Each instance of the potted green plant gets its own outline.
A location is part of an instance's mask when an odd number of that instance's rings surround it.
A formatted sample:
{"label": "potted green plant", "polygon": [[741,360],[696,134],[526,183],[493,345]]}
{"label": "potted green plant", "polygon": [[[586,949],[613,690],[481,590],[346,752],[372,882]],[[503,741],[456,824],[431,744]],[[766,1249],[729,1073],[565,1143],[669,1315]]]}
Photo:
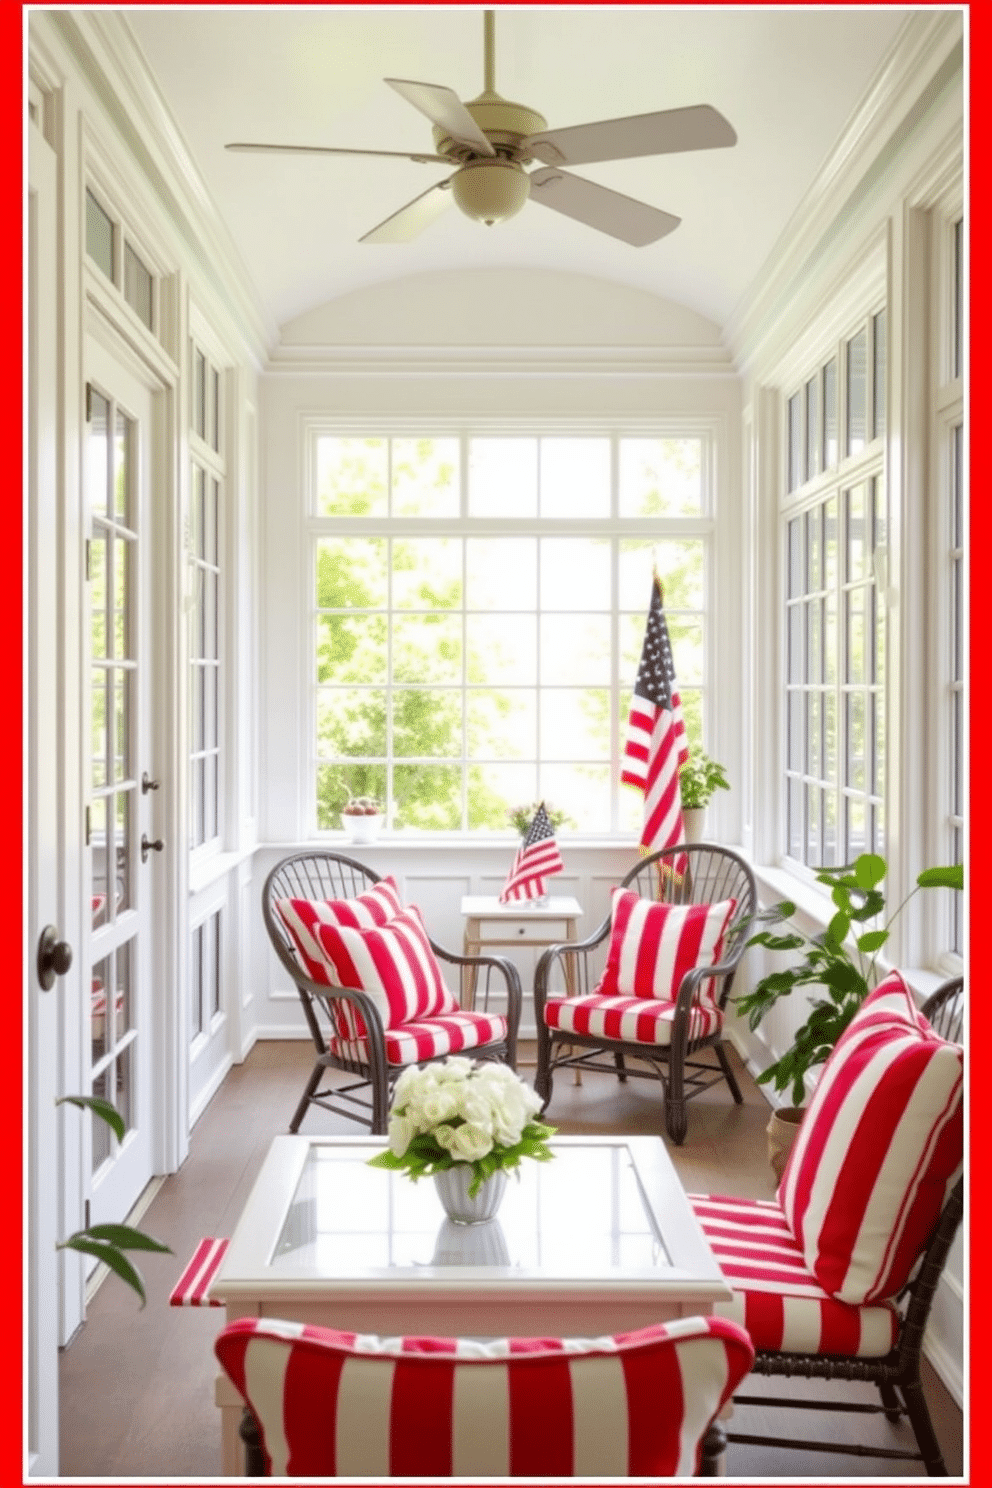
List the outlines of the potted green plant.
{"label": "potted green plant", "polygon": [[[777,1093],[789,1089],[793,1105],[774,1112],[769,1127],[769,1153],[778,1177],[803,1114],[807,1074],[825,1060],[878,979],[878,955],[889,938],[895,919],[921,888],[963,888],[962,864],[928,868],[919,874],[911,891],[883,927],[877,923],[885,910],[885,895],[880,887],[887,873],[886,860],[875,854],[861,854],[852,865],[821,870],[815,877],[830,889],[835,912],[825,930],[811,937],[794,924],[785,931],[762,930],[750,938],[746,946],[761,946],[774,952],[803,952],[798,960],[761,978],[751,990],[735,998],[736,1007],[753,1032],[778,1001],[800,987],[821,987],[827,995],[810,998],[810,1015],[797,1031],[790,1048],[757,1077],[759,1083],[773,1083]],[[782,901],[755,917],[768,923],[789,920],[797,913],[793,902]]]}
{"label": "potted green plant", "polygon": [[683,819],[686,842],[697,842],[702,839],[706,808],[716,789],[730,789],[725,767],[712,759],[704,752],[700,751],[690,755],[689,760],[680,768],[679,777]]}

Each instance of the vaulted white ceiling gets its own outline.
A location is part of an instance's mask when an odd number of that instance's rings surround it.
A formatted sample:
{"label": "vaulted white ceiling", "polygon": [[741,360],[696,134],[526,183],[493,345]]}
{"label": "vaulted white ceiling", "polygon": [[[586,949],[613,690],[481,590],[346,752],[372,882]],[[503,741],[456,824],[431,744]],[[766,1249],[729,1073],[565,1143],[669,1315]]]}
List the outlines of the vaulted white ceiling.
{"label": "vaulted white ceiling", "polygon": [[448,173],[448,168],[397,159],[235,154],[224,150],[227,141],[259,141],[432,152],[431,124],[382,81],[388,76],[448,85],[466,102],[483,91],[482,9],[456,5],[442,7],[128,9],[126,19],[257,289],[266,319],[276,325],[357,289],[418,273],[492,267],[566,269],[665,296],[722,325],[742,300],[839,137],[910,12],[886,7],[694,8],[614,6],[499,9],[496,18],[496,87],[503,96],[539,110],[552,128],[701,103],[711,103],[735,126],[739,142],[732,148],[575,167],[575,172],[683,218],[680,228],[653,245],[636,249],[532,202],[514,219],[489,229],[462,216],[454,204],[410,245],[362,245],[360,236]]}

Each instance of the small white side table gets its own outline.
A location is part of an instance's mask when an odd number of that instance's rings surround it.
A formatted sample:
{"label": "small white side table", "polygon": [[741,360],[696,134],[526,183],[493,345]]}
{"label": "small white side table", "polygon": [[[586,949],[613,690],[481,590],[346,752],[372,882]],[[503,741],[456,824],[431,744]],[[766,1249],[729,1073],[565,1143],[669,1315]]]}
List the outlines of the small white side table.
{"label": "small white side table", "polygon": [[[461,913],[465,918],[464,951],[465,955],[477,955],[491,947],[536,946],[544,947],[578,939],[577,923],[583,912],[580,903],[572,896],[549,896],[547,903],[524,900],[502,905],[496,896],[469,896],[461,899]],[[470,1010],[474,1007],[476,971],[466,967],[462,985],[462,1005]],[[573,968],[568,957],[565,963],[566,989],[570,996],[573,992]]]}

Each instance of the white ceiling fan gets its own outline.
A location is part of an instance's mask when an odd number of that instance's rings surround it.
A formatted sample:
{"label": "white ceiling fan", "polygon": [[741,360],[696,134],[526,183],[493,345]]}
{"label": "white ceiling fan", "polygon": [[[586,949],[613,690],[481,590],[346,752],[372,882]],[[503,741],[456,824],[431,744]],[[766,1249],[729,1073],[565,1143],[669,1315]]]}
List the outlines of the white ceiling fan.
{"label": "white ceiling fan", "polygon": [[[681,218],[563,170],[567,166],[735,145],[736,131],[714,107],[703,104],[548,131],[546,119],[531,107],[506,100],[495,89],[495,11],[484,11],[484,90],[478,97],[464,105],[447,86],[389,78],[384,80],[432,122],[435,153],[369,150],[313,145],[228,143],[230,151],[402,157],[420,163],[456,164],[456,171],[412,200],[360,238],[365,243],[398,243],[412,240],[447,208],[452,197],[463,213],[490,226],[517,214],[529,199],[637,247],[659,240],[678,226]],[[542,169],[525,170],[536,161],[544,162]]]}

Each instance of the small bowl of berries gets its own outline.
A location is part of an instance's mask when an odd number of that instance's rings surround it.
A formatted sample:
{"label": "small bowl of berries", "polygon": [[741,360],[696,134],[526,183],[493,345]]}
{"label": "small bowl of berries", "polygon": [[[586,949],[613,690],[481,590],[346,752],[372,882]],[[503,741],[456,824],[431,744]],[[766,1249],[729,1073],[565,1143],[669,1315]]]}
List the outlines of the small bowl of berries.
{"label": "small bowl of berries", "polygon": [[344,807],[341,813],[342,826],[351,841],[355,843],[370,843],[376,840],[385,818],[379,803],[372,797],[360,796],[351,798]]}

